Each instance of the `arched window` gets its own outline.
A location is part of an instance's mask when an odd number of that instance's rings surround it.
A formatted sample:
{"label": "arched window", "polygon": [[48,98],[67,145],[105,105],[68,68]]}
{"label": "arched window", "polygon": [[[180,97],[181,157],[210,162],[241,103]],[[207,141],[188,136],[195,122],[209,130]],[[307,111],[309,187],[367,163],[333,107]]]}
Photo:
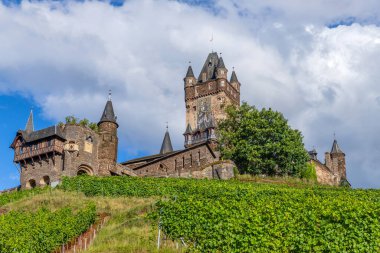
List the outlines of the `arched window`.
{"label": "arched window", "polygon": [[34,179],[30,179],[26,184],[26,188],[29,189],[35,188],[36,186],[36,181]]}
{"label": "arched window", "polygon": [[46,175],[47,176],[43,176],[40,181],[40,184],[41,186],[45,186],[50,185],[50,177]]}
{"label": "arched window", "polygon": [[93,171],[91,167],[87,165],[80,165],[77,172],[77,175],[93,175]]}

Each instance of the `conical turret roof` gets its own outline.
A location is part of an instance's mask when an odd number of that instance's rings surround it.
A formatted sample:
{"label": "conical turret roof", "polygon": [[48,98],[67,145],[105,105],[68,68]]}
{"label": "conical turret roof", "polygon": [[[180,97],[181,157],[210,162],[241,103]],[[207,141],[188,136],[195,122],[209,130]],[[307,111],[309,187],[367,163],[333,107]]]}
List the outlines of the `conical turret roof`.
{"label": "conical turret roof", "polygon": [[111,99],[109,99],[106,104],[101,118],[98,124],[98,125],[103,122],[112,122],[116,124],[116,119],[117,119],[114,113],[113,105]]}
{"label": "conical turret roof", "polygon": [[338,144],[336,139],[334,139],[334,140],[331,151],[332,155],[334,153],[343,153],[343,152],[340,148]]}
{"label": "conical turret roof", "polygon": [[173,149],[169,133],[169,131],[167,130],[164,137],[160,151],[160,154],[164,154],[168,153],[173,152]]}
{"label": "conical turret roof", "polygon": [[234,70],[233,70],[231,75],[230,82],[231,83],[235,82],[238,83],[239,82],[236,74]]}
{"label": "conical turret roof", "polygon": [[34,131],[34,126],[33,115],[33,111],[31,110],[29,115],[27,123],[25,129],[26,132],[30,133]]}
{"label": "conical turret roof", "polygon": [[195,77],[191,66],[189,66],[186,74],[186,77]]}

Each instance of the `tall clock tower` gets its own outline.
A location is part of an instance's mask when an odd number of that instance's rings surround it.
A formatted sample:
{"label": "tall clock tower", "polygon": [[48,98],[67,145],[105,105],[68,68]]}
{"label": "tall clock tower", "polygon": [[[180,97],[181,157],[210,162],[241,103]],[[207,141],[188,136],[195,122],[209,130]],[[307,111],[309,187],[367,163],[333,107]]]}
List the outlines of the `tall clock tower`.
{"label": "tall clock tower", "polygon": [[204,142],[215,142],[217,138],[215,133],[215,129],[218,121],[226,118],[226,114],[225,110],[228,105],[240,106],[240,83],[237,78],[235,71],[233,71],[229,80],[227,79],[228,71],[221,56],[219,57],[216,52],[212,52],[208,56],[199,75],[198,79],[196,79],[191,66],[189,66],[184,80],[185,99],[186,111],[186,129],[184,134],[185,138],[185,147],[189,147],[196,144]]}

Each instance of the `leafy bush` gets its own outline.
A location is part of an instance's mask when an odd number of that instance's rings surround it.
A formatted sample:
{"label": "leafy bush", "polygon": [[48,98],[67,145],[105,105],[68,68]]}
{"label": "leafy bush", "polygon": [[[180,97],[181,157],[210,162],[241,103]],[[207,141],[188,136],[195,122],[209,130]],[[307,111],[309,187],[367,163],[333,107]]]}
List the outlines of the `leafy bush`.
{"label": "leafy bush", "polygon": [[4,253],[11,252],[51,252],[55,250],[61,245],[66,243],[88,229],[90,225],[94,223],[96,216],[95,205],[90,205],[82,209],[75,215],[70,208],[64,208],[54,212],[44,209],[40,209],[36,212],[32,213],[12,211],[4,215],[0,216],[0,252]]}
{"label": "leafy bush", "polygon": [[307,164],[303,170],[302,169],[300,177],[307,180],[316,182],[317,181],[317,177],[316,172],[315,165],[311,163],[307,163]]}

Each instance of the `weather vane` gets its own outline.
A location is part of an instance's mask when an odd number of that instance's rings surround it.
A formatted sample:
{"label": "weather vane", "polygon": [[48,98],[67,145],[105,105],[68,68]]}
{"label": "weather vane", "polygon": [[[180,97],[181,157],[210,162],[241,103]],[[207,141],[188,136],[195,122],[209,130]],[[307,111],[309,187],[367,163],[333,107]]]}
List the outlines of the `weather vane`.
{"label": "weather vane", "polygon": [[110,88],[108,95],[108,100],[111,101],[112,97],[112,92]]}

